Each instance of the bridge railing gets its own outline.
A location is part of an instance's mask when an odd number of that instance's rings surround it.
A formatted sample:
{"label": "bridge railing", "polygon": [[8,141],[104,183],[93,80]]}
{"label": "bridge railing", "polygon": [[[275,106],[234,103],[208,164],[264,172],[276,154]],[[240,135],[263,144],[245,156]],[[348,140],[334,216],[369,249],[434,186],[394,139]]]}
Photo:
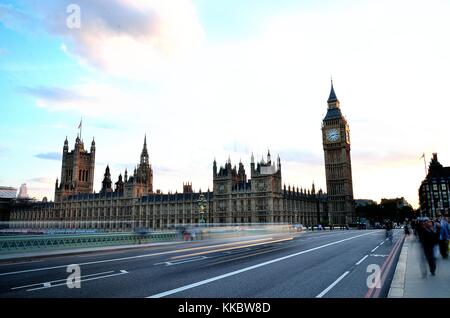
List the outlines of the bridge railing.
{"label": "bridge railing", "polygon": [[65,234],[45,235],[31,235],[9,236],[0,236],[0,253],[24,252],[28,251],[79,248],[99,247],[108,246],[127,245],[142,244],[156,242],[177,240],[177,235],[176,231],[166,231],[164,232],[156,232],[143,234],[133,233],[112,233],[90,234],[81,234],[69,235]]}

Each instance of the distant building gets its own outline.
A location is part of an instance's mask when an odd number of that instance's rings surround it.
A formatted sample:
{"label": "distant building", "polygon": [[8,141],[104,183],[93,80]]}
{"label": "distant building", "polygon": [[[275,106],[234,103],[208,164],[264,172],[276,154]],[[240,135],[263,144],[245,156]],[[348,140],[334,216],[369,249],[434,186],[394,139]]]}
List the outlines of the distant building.
{"label": "distant building", "polygon": [[[206,201],[205,219],[207,223],[257,223],[278,222],[301,223],[309,226],[321,223],[329,219],[327,207],[327,196],[320,188],[316,193],[315,184],[309,189],[303,189],[282,185],[281,172],[281,160],[272,161],[270,153],[258,163],[251,155],[251,178],[247,179],[244,166],[241,161],[238,167],[233,166],[229,158],[224,166],[219,167],[214,159],[212,172],[214,189],[203,192],[193,192],[192,183],[183,183],[183,192],[162,194],[159,190],[153,191],[153,172],[151,168],[145,137],[139,164],[129,178],[126,170],[123,179],[120,173],[114,188],[109,166],[106,167],[100,192],[96,193],[84,192],[92,186],[88,184],[78,193],[61,195],[65,191],[70,192],[75,191],[86,174],[70,168],[67,163],[63,163],[63,175],[61,184],[57,180],[55,202],[26,202],[22,200],[14,205],[11,219],[13,228],[25,227],[30,228],[86,228],[114,230],[130,230],[137,228],[165,229],[180,225],[195,225],[199,223],[199,201],[202,195]],[[77,139],[76,147],[82,150],[81,141]],[[76,150],[71,152],[77,157]]]}
{"label": "distant building", "polygon": [[5,228],[7,223],[10,219],[10,214],[13,202],[16,198],[17,193],[17,189],[12,187],[10,187],[0,186],[0,229]]}
{"label": "distant building", "polygon": [[26,183],[23,183],[20,187],[18,196],[16,196],[20,199],[28,199],[29,197],[28,193],[28,189]]}
{"label": "distant building", "polygon": [[408,207],[412,206],[406,201],[407,200],[403,197],[399,198],[397,198],[387,199],[385,198],[381,199],[380,205],[385,205],[394,203],[396,208],[397,209],[401,209],[404,207]]}
{"label": "distant building", "polygon": [[370,205],[376,205],[377,203],[376,201],[369,199],[356,199],[355,202],[355,206],[358,207],[364,207]]}
{"label": "distant building", "polygon": [[449,212],[449,201],[450,171],[450,167],[443,167],[438,160],[437,153],[433,153],[433,156],[429,165],[427,176],[422,182],[419,189],[419,196],[420,210],[421,214],[432,217]]}

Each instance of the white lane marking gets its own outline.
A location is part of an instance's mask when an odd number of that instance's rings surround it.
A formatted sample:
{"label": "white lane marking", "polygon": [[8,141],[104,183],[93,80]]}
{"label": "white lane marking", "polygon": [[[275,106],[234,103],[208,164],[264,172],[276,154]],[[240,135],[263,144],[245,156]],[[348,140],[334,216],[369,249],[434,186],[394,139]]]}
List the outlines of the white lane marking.
{"label": "white lane marking", "polygon": [[[51,285],[51,283],[62,282],[68,280],[65,278],[63,279],[55,280],[47,282],[42,283],[38,283],[27,285],[15,287],[11,288],[11,290],[26,288],[35,286],[49,284]],[[107,274],[113,273],[115,271],[106,271],[108,272],[104,272],[92,274],[81,276],[81,278],[95,276]]]}
{"label": "white lane marking", "polygon": [[330,246],[334,245],[350,240],[364,236],[372,234],[373,233],[368,233],[344,239],[334,242],[322,245],[317,247],[302,251],[292,254],[268,261],[251,266],[238,270],[207,279],[167,291],[146,297],[149,298],[160,298],[186,290],[190,289],[216,281],[225,278],[258,268],[287,259],[303,254],[307,253]]}
{"label": "white lane marking", "polygon": [[234,246],[232,247],[218,249],[214,249],[205,251],[192,253],[190,254],[185,254],[171,257],[173,258],[171,259],[183,259],[190,256],[197,256],[206,254],[210,254],[231,250],[241,250],[246,247],[251,247],[263,245],[263,244],[268,243],[274,244],[275,243],[287,241],[292,241],[294,237],[290,237],[288,238],[276,240],[273,240],[269,242],[251,244]]}
{"label": "white lane marking", "polygon": [[380,243],[380,246],[384,244],[385,242],[384,241]]}
{"label": "white lane marking", "polygon": [[371,250],[372,253],[380,247],[378,246],[375,247],[375,248]]}
{"label": "white lane marking", "polygon": [[45,287],[51,287],[51,283],[49,282],[47,282],[42,285]]}
{"label": "white lane marking", "polygon": [[[129,273],[126,271],[122,270],[118,273],[102,276],[85,279],[81,279],[77,280],[77,278],[74,283],[81,282],[79,283],[83,282],[100,279],[117,276],[123,275]],[[46,287],[46,286],[29,289],[26,291],[34,291],[43,289],[52,288],[60,286],[67,285],[67,283],[66,282],[58,284],[54,285],[53,285]]]}
{"label": "white lane marking", "polygon": [[365,255],[363,258],[358,261],[355,265],[359,265],[370,255]]}
{"label": "white lane marking", "polygon": [[[180,253],[187,251],[212,248],[220,246],[224,246],[240,244],[237,241],[232,243],[228,243],[213,245],[208,245],[202,246],[169,251],[132,256],[120,258],[110,259],[95,261],[80,263],[76,264],[79,266],[97,264],[110,262],[114,262],[133,259],[170,254]],[[49,267],[39,268],[12,272],[0,273],[0,276],[5,276],[24,273],[40,271],[56,269],[63,268],[67,268],[69,264],[65,264],[67,265],[62,265]],[[247,242],[266,241],[273,238],[269,238],[265,239],[259,239],[247,241],[240,242],[240,243]]]}
{"label": "white lane marking", "polygon": [[195,257],[194,257],[181,260],[178,262],[175,261],[173,262],[168,261],[155,263],[154,265],[161,265],[170,263],[174,263],[176,264],[186,262],[194,261],[203,259],[209,257],[204,256],[198,257],[199,256]]}
{"label": "white lane marking", "polygon": [[182,260],[178,261],[169,262],[165,262],[166,264],[166,266],[172,266],[181,264],[191,262],[207,259],[209,257],[203,256],[201,257],[197,257],[193,259]]}
{"label": "white lane marking", "polygon": [[370,254],[370,256],[377,257],[386,257],[389,255],[381,254]]}
{"label": "white lane marking", "polygon": [[345,273],[340,276],[340,277],[324,290],[319,294],[315,297],[317,298],[321,298],[327,293],[335,286],[346,276],[351,272],[347,271]]}

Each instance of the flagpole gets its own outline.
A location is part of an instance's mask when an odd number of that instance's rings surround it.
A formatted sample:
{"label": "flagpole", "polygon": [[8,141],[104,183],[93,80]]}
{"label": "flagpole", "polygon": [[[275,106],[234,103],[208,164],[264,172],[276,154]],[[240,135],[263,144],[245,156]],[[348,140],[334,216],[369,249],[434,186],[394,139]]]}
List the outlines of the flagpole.
{"label": "flagpole", "polygon": [[427,169],[426,162],[425,153],[423,153],[424,164],[425,172],[425,178],[427,175]]}

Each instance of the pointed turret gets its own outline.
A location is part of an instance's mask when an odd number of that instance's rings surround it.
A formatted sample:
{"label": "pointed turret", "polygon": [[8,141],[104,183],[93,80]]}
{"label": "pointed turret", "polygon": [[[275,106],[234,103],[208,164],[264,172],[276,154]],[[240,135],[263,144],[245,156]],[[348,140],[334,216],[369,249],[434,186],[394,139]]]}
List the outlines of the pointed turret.
{"label": "pointed turret", "polygon": [[91,144],[91,153],[96,151],[94,150],[96,149],[94,137],[93,138]]}
{"label": "pointed turret", "polygon": [[143,148],[141,154],[141,164],[148,164],[149,162],[149,156],[147,148],[146,135],[145,133]]}
{"label": "pointed turret", "polygon": [[333,80],[331,80],[331,89],[330,94],[328,99],[328,103],[338,101],[338,100],[335,93],[333,84]]}
{"label": "pointed turret", "polygon": [[329,97],[327,101],[328,105],[328,108],[339,108],[339,101],[334,90],[333,81],[332,79],[331,82],[331,88]]}
{"label": "pointed turret", "polygon": [[68,153],[69,149],[68,144],[68,140],[66,135],[66,138],[64,142],[63,151],[63,155],[67,153]]}
{"label": "pointed turret", "polygon": [[108,164],[105,170],[104,177],[104,178],[102,182],[102,187],[101,192],[103,193],[108,192],[112,192],[112,183],[110,171],[109,165]]}

